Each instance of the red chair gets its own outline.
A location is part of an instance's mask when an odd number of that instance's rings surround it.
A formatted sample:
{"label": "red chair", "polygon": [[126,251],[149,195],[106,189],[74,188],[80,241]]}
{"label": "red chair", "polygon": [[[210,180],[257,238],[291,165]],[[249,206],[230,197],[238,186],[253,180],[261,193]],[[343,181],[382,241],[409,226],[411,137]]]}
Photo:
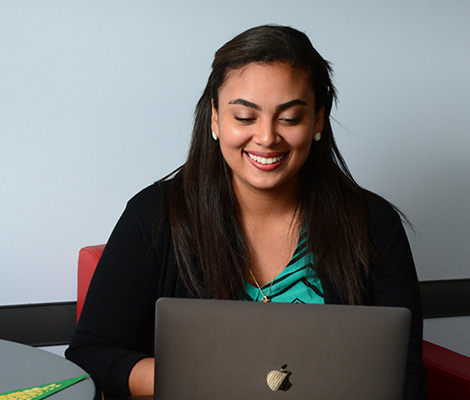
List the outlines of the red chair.
{"label": "red chair", "polygon": [[423,356],[427,371],[426,400],[448,400],[470,400],[470,358],[445,348],[423,340]]}
{"label": "red chair", "polygon": [[78,322],[84,303],[89,286],[94,272],[105,246],[103,243],[102,245],[88,246],[83,248],[79,251],[78,266],[78,274],[77,303],[77,322]]}
{"label": "red chair", "polygon": [[[427,400],[470,400],[470,358],[445,348],[423,340],[423,356],[427,371],[427,377],[426,396]],[[105,245],[83,247],[79,252],[78,269],[77,317],[78,321],[92,276]]]}

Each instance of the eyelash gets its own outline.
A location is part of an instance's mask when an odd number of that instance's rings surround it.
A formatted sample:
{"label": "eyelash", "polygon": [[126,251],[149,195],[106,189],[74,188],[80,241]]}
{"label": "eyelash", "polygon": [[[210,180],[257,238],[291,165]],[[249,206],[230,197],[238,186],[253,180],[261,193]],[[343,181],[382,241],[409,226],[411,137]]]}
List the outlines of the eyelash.
{"label": "eyelash", "polygon": [[[297,117],[299,118],[280,118],[279,120],[286,123],[290,125],[293,125],[298,123],[301,121],[301,117]],[[235,119],[240,122],[245,123],[249,123],[255,120],[255,118],[244,118],[235,116]]]}
{"label": "eyelash", "polygon": [[295,124],[299,123],[301,121],[301,117],[296,117],[298,118],[282,118],[281,120],[287,123],[288,124],[294,125]]}
{"label": "eyelash", "polygon": [[236,116],[235,115],[235,119],[240,122],[244,123],[248,123],[253,121],[255,119],[253,118],[244,118]]}

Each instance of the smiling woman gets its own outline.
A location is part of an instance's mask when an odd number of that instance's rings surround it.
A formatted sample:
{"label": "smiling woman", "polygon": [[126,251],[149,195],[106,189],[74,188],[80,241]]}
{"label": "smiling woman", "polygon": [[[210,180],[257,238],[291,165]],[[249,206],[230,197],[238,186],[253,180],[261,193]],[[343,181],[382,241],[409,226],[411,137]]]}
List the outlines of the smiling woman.
{"label": "smiling woman", "polygon": [[232,185],[239,199],[244,196],[243,190],[259,189],[264,190],[283,188],[283,195],[298,191],[299,171],[309,154],[314,132],[322,132],[324,109],[315,112],[315,96],[306,72],[297,70],[289,64],[280,62],[267,64],[252,63],[231,72],[219,91],[218,110],[212,104],[212,129],[220,140],[220,148],[224,158],[232,172]]}
{"label": "smiling woman", "polygon": [[[240,34],[217,51],[207,85],[197,105],[191,145],[186,163],[172,175],[145,189],[131,200],[109,239],[92,281],[80,319],[67,356],[88,371],[108,396],[150,394],[153,390],[153,346],[154,306],[159,297],[190,297],[258,301],[352,304],[407,307],[412,311],[412,318],[404,393],[404,399],[424,399],[425,372],[422,359],[422,316],[417,278],[408,242],[398,213],[387,201],[357,185],[349,172],[335,143],[330,122],[330,112],[336,97],[329,65],[318,53],[304,34],[290,27],[278,26],[260,26]],[[314,332],[304,332],[314,340]]]}

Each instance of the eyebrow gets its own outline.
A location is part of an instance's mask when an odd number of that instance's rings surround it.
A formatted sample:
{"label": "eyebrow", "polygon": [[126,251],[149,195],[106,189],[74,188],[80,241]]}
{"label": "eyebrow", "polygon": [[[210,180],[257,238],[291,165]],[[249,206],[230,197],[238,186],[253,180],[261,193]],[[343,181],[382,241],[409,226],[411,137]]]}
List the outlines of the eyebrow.
{"label": "eyebrow", "polygon": [[[308,104],[304,101],[299,99],[295,99],[288,102],[278,105],[276,108],[277,111],[281,111],[292,107],[298,105],[306,106]],[[227,104],[239,104],[247,107],[252,108],[258,111],[262,110],[261,106],[241,98],[239,98],[231,101]]]}

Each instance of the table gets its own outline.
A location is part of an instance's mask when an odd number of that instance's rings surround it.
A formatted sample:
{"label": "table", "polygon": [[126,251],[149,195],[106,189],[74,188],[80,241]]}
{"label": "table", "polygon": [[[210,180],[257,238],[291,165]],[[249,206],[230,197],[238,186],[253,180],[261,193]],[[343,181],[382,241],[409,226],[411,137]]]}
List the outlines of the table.
{"label": "table", "polygon": [[[85,371],[70,361],[61,357],[43,350],[9,341],[0,340],[0,393],[37,386],[42,386],[54,382],[85,375]],[[95,396],[95,387],[91,378],[88,377],[83,380],[50,396],[51,400],[93,400]]]}

